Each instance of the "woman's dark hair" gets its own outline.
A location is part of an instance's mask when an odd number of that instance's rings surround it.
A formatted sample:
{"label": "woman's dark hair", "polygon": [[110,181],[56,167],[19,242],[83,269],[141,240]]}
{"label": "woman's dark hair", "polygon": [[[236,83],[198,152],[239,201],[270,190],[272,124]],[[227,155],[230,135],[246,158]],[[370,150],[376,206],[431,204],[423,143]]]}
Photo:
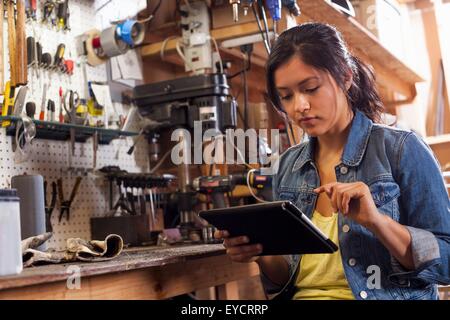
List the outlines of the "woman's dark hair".
{"label": "woman's dark hair", "polygon": [[374,122],[380,122],[380,118],[384,108],[375,85],[375,78],[371,69],[365,64],[350,53],[340,33],[332,26],[326,24],[316,23],[305,23],[287,30],[281,34],[273,46],[266,65],[267,91],[268,97],[277,108],[284,112],[282,106],[275,84],[274,74],[279,67],[290,60],[295,54],[306,64],[318,69],[329,72],[341,89],[346,93],[345,83],[348,72],[351,71],[353,75],[353,82],[347,93],[347,97],[352,109],[358,109]]}

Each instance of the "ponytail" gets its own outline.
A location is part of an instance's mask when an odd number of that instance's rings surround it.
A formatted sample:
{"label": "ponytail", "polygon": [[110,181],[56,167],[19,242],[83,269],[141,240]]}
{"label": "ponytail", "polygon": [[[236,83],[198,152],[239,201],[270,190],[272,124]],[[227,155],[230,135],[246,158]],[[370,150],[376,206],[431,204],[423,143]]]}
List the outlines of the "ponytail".
{"label": "ponytail", "polygon": [[356,109],[360,111],[373,121],[378,123],[381,122],[381,115],[384,110],[384,106],[379,96],[377,89],[376,90],[375,76],[371,68],[364,63],[359,58],[352,56],[353,64],[352,68],[353,76],[353,82],[347,94],[350,103],[353,109]]}

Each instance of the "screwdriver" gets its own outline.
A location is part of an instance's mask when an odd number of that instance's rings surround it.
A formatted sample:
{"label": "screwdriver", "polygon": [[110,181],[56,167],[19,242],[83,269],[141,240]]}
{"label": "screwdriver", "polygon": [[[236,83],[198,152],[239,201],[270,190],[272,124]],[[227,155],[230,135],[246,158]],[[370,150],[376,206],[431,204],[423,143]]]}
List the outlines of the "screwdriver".
{"label": "screwdriver", "polygon": [[52,57],[50,53],[46,52],[47,53],[43,53],[41,58],[42,62],[42,66],[46,69],[49,69],[51,65],[52,59]]}
{"label": "screwdriver", "polygon": [[29,118],[34,119],[35,114],[36,110],[36,104],[33,102],[27,102],[26,105],[26,113]]}
{"label": "screwdriver", "polygon": [[30,36],[27,39],[27,61],[28,67],[33,66],[35,65],[36,61],[35,52],[36,54],[36,43],[34,37]]}
{"label": "screwdriver", "polygon": [[43,88],[43,92],[41,104],[41,111],[39,116],[39,120],[42,121],[46,120],[45,119],[45,106],[46,98],[47,88],[47,84],[44,84]]}
{"label": "screwdriver", "polygon": [[49,99],[47,105],[47,121],[55,121],[55,104],[53,100]]}
{"label": "screwdriver", "polygon": [[51,106],[51,121],[53,121],[54,123],[55,119],[55,110],[56,112],[55,102],[52,100],[50,100]]}
{"label": "screwdriver", "polygon": [[42,44],[41,46],[40,42],[36,42],[36,57],[37,63],[39,67],[42,67],[42,62],[43,64],[42,57]]}
{"label": "screwdriver", "polygon": [[37,16],[36,17],[37,7],[37,0],[30,0],[31,4],[31,15],[33,20],[36,20]]}
{"label": "screwdriver", "polygon": [[60,123],[64,123],[63,106],[63,90],[61,86],[59,89],[60,104],[59,121]]}
{"label": "screwdriver", "polygon": [[65,50],[65,45],[62,43],[60,43],[57,48],[57,49],[54,60],[54,66],[52,66],[56,69],[59,68],[62,63],[63,63],[63,59]]}
{"label": "screwdriver", "polygon": [[37,1],[35,0],[28,0],[26,4],[26,10],[27,18],[30,19],[35,20],[36,22]]}
{"label": "screwdriver", "polygon": [[58,30],[65,29],[66,25],[67,14],[68,8],[68,0],[66,0],[58,4],[58,11],[57,15],[58,19]]}
{"label": "screwdriver", "polygon": [[48,0],[44,2],[43,12],[42,23],[48,23],[48,21],[54,9],[55,5],[52,0]]}

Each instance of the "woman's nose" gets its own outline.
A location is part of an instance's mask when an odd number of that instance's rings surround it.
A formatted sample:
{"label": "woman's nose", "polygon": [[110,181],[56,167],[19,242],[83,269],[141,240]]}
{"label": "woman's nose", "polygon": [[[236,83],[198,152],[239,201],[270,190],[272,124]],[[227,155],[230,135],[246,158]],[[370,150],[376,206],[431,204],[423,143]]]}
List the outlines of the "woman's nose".
{"label": "woman's nose", "polygon": [[309,102],[304,95],[300,94],[296,94],[295,97],[295,111],[301,113],[303,113],[311,108]]}

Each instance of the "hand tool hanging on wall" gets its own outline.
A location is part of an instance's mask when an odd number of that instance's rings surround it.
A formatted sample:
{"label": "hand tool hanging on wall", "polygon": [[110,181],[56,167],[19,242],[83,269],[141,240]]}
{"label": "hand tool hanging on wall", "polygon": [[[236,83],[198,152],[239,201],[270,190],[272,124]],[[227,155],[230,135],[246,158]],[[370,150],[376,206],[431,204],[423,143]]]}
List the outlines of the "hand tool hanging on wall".
{"label": "hand tool hanging on wall", "polygon": [[[64,110],[66,111],[66,115],[65,122],[73,124],[83,124],[81,123],[77,123],[77,115],[76,111],[77,107],[76,103],[79,99],[78,93],[71,90],[68,90],[64,95],[62,102]],[[70,135],[71,153],[72,157],[75,153],[75,130],[74,128],[70,128]],[[67,104],[67,95],[69,99],[68,107]],[[82,119],[81,116],[80,119]]]}
{"label": "hand tool hanging on wall", "polygon": [[31,19],[35,21],[36,21],[37,17],[36,13],[37,11],[37,0],[27,0],[26,3],[26,13],[27,19]]}
{"label": "hand tool hanging on wall", "polygon": [[70,15],[69,12],[68,0],[64,0],[64,1],[58,3],[57,14],[57,26],[58,30],[70,30],[69,24],[68,21]]}
{"label": "hand tool hanging on wall", "polygon": [[4,55],[3,38],[4,32],[3,28],[4,20],[4,1],[0,0],[0,95],[4,95],[4,61],[3,57]]}
{"label": "hand tool hanging on wall", "polygon": [[41,103],[41,109],[39,117],[40,122],[45,120],[45,108],[47,89],[48,85],[46,84],[44,84],[43,89],[43,91]]}
{"label": "hand tool hanging on wall", "polygon": [[34,119],[36,111],[36,104],[33,102],[27,102],[26,105],[26,114],[29,118]]}
{"label": "hand tool hanging on wall", "polygon": [[17,85],[26,85],[28,81],[27,76],[27,70],[28,72],[27,63],[27,51],[26,44],[25,15],[25,0],[16,0],[17,13],[16,30],[16,43],[17,65]]}
{"label": "hand tool hanging on wall", "polygon": [[64,123],[63,106],[63,90],[61,86],[59,89],[60,106],[59,107],[59,121],[60,123]]}
{"label": "hand tool hanging on wall", "polygon": [[37,61],[36,52],[36,42],[34,37],[30,36],[28,36],[26,41],[27,45],[27,63],[28,67],[32,67],[36,65]]}
{"label": "hand tool hanging on wall", "polygon": [[[39,78],[40,76],[39,69],[39,65],[42,54],[42,49],[40,46],[39,42],[36,42],[36,40],[35,36],[29,36],[26,41],[27,49],[27,64],[28,68],[33,68],[37,77]],[[35,33],[33,30],[33,35],[35,35]],[[39,44],[39,49],[38,47]]]}
{"label": "hand tool hanging on wall", "polygon": [[42,65],[42,57],[43,53],[42,52],[42,46],[40,42],[38,41],[36,41],[36,58],[38,67],[41,67]]}
{"label": "hand tool hanging on wall", "polygon": [[47,181],[45,181],[44,184],[44,201],[45,205],[46,223],[46,231],[48,232],[52,232],[53,230],[51,222],[51,217],[54,209],[56,205],[57,195],[57,187],[56,182],[52,182],[52,188],[50,205],[48,204],[47,197]]}
{"label": "hand tool hanging on wall", "polygon": [[47,103],[47,121],[55,121],[55,104],[53,100],[49,99]]}
{"label": "hand tool hanging on wall", "polygon": [[8,29],[8,43],[9,53],[10,75],[10,85],[13,91],[17,84],[18,77],[17,72],[16,39],[16,33],[14,9],[14,2],[10,0],[6,2],[7,9]]}
{"label": "hand tool hanging on wall", "polygon": [[28,89],[27,85],[22,87],[20,87],[20,88],[15,99],[14,106],[13,115],[17,117],[20,116],[21,116],[25,103],[26,96]]}
{"label": "hand tool hanging on wall", "polygon": [[59,222],[61,222],[62,218],[65,212],[66,214],[66,220],[70,222],[70,214],[71,206],[74,200],[79,188],[82,178],[83,177],[77,177],[76,180],[75,184],[72,190],[69,200],[65,200],[63,190],[62,179],[58,179],[57,181],[58,187],[58,192],[60,204],[60,209]]}
{"label": "hand tool hanging on wall", "polygon": [[[14,104],[15,88],[17,85],[18,78],[17,77],[17,68],[16,45],[15,11],[14,2],[9,0],[6,2],[8,29],[8,45],[9,53],[10,75],[10,81],[6,82],[5,94],[5,98],[4,103],[2,109],[2,116],[8,116],[12,114]],[[2,121],[2,127],[9,127],[11,123],[8,119],[8,121]]]}
{"label": "hand tool hanging on wall", "polygon": [[74,67],[74,61],[70,59],[66,59],[68,60],[64,60],[64,65],[62,70],[64,74],[65,73],[69,75],[73,75]]}
{"label": "hand tool hanging on wall", "polygon": [[54,2],[50,0],[46,0],[43,6],[42,21],[42,23],[48,23],[53,11],[55,7],[55,3]]}
{"label": "hand tool hanging on wall", "polygon": [[[14,104],[14,94],[15,92],[14,87],[11,86],[11,81],[7,81],[5,87],[4,96],[4,100],[2,108],[2,116],[7,116],[12,114],[12,112]],[[2,127],[9,127],[11,123],[9,120],[7,121],[3,121],[2,123]]]}
{"label": "hand tool hanging on wall", "polygon": [[[27,81],[27,54],[25,34],[25,5],[24,0],[17,0],[17,25],[15,19],[15,14],[14,1],[6,1],[8,20],[8,39],[10,71],[9,96],[14,98],[15,88],[19,85],[26,85]],[[9,104],[4,107],[2,111],[2,115],[12,115],[12,100],[9,100]],[[10,125],[10,121],[5,121],[1,126],[6,127]]]}
{"label": "hand tool hanging on wall", "polygon": [[65,44],[61,43],[60,43],[57,48],[56,53],[54,59],[53,66],[52,68],[56,70],[62,70],[64,63],[63,64],[64,58],[65,48]]}
{"label": "hand tool hanging on wall", "polygon": [[52,57],[50,53],[47,52],[42,54],[42,60],[41,64],[44,69],[50,69],[52,65]]}
{"label": "hand tool hanging on wall", "polygon": [[97,166],[97,155],[99,138],[98,135],[98,131],[96,130],[93,135],[93,168],[94,170]]}

